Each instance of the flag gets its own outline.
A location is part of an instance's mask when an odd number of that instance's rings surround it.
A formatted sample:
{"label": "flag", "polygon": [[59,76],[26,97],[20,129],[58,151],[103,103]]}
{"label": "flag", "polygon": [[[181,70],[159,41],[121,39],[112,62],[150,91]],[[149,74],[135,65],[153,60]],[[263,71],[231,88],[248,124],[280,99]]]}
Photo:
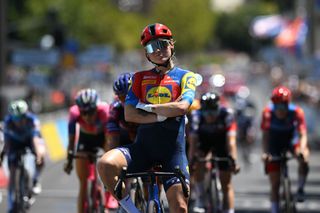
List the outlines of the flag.
{"label": "flag", "polygon": [[264,16],[258,16],[252,20],[250,27],[250,33],[253,37],[260,38],[272,38],[278,35],[286,24],[285,20],[279,15],[268,15]]}

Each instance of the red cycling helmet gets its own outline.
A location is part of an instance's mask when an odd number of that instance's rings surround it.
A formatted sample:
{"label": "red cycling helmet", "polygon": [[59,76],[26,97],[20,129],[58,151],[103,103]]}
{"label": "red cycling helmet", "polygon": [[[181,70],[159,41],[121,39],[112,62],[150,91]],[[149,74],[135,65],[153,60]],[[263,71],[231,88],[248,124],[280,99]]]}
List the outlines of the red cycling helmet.
{"label": "red cycling helmet", "polygon": [[156,24],[151,24],[145,27],[141,35],[141,45],[145,46],[148,42],[154,39],[159,38],[165,38],[170,39],[172,38],[172,34],[170,29],[166,26],[162,24],[158,23],[154,23]]}
{"label": "red cycling helmet", "polygon": [[273,103],[289,103],[291,100],[291,91],[287,87],[281,86],[275,87],[272,93],[271,99]]}

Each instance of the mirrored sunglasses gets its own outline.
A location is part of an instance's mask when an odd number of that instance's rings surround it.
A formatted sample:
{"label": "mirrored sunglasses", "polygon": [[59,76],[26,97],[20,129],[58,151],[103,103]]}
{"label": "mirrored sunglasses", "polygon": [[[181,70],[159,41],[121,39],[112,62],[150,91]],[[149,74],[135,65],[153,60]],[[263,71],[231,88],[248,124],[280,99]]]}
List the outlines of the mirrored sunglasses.
{"label": "mirrored sunglasses", "polygon": [[165,49],[166,48],[170,45],[170,41],[168,40],[155,40],[151,41],[144,47],[146,51],[148,54],[153,53],[157,50]]}

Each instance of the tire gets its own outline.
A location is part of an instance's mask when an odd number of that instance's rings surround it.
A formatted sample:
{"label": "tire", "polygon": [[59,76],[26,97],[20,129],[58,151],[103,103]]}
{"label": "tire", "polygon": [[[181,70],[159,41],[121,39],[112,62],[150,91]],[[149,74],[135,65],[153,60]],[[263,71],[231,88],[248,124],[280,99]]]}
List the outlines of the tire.
{"label": "tire", "polygon": [[283,197],[282,212],[287,213],[296,213],[295,202],[292,195],[291,190],[291,185],[289,179],[285,179],[283,182]]}
{"label": "tire", "polygon": [[159,206],[158,206],[157,202],[156,202],[153,200],[151,200],[148,205],[147,213],[162,213],[158,211]]}
{"label": "tire", "polygon": [[20,193],[22,192],[20,188],[21,186],[21,181],[20,181],[22,173],[21,172],[20,168],[16,168],[15,172],[14,185],[14,195],[13,208],[13,212],[20,212],[22,210],[23,200],[23,195]]}
{"label": "tire", "polygon": [[96,190],[96,203],[95,205],[96,209],[95,209],[96,211],[94,212],[99,213],[104,213],[105,211],[105,207],[103,199],[102,192],[101,188],[100,188]]}
{"label": "tire", "polygon": [[145,202],[143,187],[140,181],[138,180],[137,179],[136,185],[134,189],[134,203],[137,208],[140,212],[145,212],[146,206],[146,200]]}
{"label": "tire", "polygon": [[93,196],[93,182],[91,181],[87,181],[87,185],[86,190],[87,188],[86,195],[86,199],[84,205],[84,213],[93,213],[94,208],[93,199],[92,194]]}
{"label": "tire", "polygon": [[218,181],[219,181],[215,175],[214,177],[212,177],[210,181],[211,181],[210,187],[210,201],[212,212],[212,213],[216,213],[220,212],[220,204],[219,185]]}

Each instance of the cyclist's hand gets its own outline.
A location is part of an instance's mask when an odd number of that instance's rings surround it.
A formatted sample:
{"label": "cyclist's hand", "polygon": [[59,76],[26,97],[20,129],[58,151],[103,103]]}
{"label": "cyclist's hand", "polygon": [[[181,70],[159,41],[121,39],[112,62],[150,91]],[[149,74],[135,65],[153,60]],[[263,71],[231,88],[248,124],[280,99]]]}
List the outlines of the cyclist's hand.
{"label": "cyclist's hand", "polygon": [[235,174],[236,174],[240,171],[240,167],[238,163],[237,163],[235,159],[234,159],[230,156],[229,156],[231,164],[230,162],[230,167],[231,165],[230,170]]}
{"label": "cyclist's hand", "polygon": [[271,155],[267,153],[263,153],[261,157],[261,158],[265,164],[266,163],[269,162],[271,159]]}
{"label": "cyclist's hand", "polygon": [[65,173],[69,175],[71,172],[73,168],[72,160],[70,161],[71,160],[67,160],[64,164],[64,169]]}
{"label": "cyclist's hand", "polygon": [[233,167],[232,166],[232,171],[234,174],[238,174],[240,171],[240,165],[236,163],[235,163]]}

